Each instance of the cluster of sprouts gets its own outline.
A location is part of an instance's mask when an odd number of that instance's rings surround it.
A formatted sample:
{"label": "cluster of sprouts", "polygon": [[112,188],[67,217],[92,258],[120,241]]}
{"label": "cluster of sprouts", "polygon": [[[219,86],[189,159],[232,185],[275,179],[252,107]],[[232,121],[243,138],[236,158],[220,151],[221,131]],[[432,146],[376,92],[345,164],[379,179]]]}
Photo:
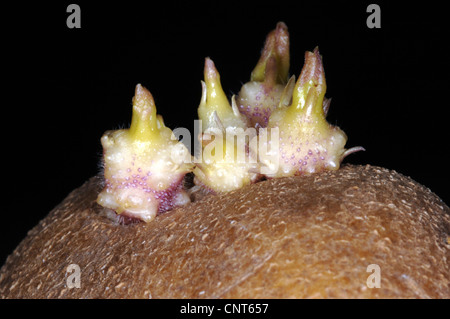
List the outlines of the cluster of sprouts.
{"label": "cluster of sprouts", "polygon": [[289,76],[289,36],[286,25],[281,22],[268,34],[260,59],[251,74],[250,81],[243,85],[238,95],[228,99],[222,87],[218,70],[210,58],[205,58],[204,77],[198,115],[202,125],[202,133],[198,136],[202,149],[201,158],[193,158],[186,148],[164,124],[162,117],[157,114],[153,98],[149,91],[138,83],[133,101],[132,121],[130,128],[106,132],[101,139],[104,152],[104,172],[105,186],[96,201],[103,207],[114,210],[120,216],[148,222],[154,219],[158,214],[189,202],[189,197],[183,187],[183,179],[187,173],[195,174],[194,183],[212,193],[222,193],[232,191],[267,178],[276,178],[288,176],[311,174],[325,170],[337,170],[344,157],[363,148],[359,147],[345,149],[347,138],[344,132],[325,121],[331,99],[325,98],[326,84],[322,58],[317,48],[305,54],[305,63],[298,79]]}

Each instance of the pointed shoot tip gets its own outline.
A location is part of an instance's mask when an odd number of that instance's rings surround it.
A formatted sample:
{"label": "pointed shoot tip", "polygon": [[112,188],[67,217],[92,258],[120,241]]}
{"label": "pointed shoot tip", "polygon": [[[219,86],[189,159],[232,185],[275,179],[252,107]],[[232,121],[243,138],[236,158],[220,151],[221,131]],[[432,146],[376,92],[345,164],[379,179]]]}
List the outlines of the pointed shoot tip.
{"label": "pointed shoot tip", "polygon": [[219,78],[219,74],[217,70],[213,61],[209,58],[209,57],[205,58],[204,76],[206,81],[209,80],[215,81],[215,80]]}

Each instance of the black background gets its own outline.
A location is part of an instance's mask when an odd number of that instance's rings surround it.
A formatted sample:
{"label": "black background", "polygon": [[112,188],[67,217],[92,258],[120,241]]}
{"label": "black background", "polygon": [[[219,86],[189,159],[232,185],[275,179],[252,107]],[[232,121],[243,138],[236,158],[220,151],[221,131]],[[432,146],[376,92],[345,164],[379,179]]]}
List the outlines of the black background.
{"label": "black background", "polygon": [[[4,24],[2,38],[4,73],[2,116],[3,129],[2,140],[3,174],[1,239],[0,265],[32,227],[73,190],[98,172],[102,152],[99,140],[104,131],[126,126],[130,123],[132,97],[136,83],[141,83],[151,91],[167,126],[192,128],[200,98],[204,58],[210,56],[219,70],[224,90],[229,96],[239,91],[241,85],[247,81],[257,61],[267,33],[281,20],[288,24],[291,40],[291,74],[298,76],[303,65],[304,52],[318,46],[323,57],[327,81],[327,97],[333,98],[327,121],[342,128],[349,136],[347,147],[362,145],[368,150],[352,155],[344,161],[356,164],[372,164],[396,170],[427,186],[449,204],[450,197],[445,184],[448,179],[448,97],[448,51],[444,48],[449,37],[445,11],[441,3],[366,1],[240,1],[202,2],[198,1],[97,2],[73,1],[81,6],[81,29],[68,29],[66,8],[71,2],[59,1],[52,3],[22,3],[3,10]],[[381,29],[368,29],[366,7],[372,2],[381,6]]]}

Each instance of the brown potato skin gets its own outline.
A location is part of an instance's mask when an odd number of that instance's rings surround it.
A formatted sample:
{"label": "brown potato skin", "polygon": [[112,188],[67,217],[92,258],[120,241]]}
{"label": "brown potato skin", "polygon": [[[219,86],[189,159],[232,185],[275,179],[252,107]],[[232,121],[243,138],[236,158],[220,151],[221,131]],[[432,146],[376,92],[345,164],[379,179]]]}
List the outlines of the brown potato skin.
{"label": "brown potato skin", "polygon": [[[426,187],[396,172],[379,167],[346,165],[340,169],[306,176],[267,180],[224,195],[209,195],[159,216],[149,224],[119,225],[105,216],[105,211],[94,201],[101,188],[101,178],[94,177],[73,192],[32,230],[9,257],[0,271],[0,297],[5,298],[449,298],[450,208]],[[78,263],[81,270],[81,288],[67,288],[67,266]],[[381,288],[368,288],[366,283],[370,263],[381,267]]]}

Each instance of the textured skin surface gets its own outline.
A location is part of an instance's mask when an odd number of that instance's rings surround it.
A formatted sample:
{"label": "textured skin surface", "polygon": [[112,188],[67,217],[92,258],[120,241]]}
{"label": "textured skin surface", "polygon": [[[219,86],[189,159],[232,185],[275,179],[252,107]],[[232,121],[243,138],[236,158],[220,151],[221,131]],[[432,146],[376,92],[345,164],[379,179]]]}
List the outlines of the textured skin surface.
{"label": "textured skin surface", "polygon": [[[299,177],[292,177],[264,181],[224,195],[206,196],[193,203],[158,216],[153,222],[122,226],[108,219],[95,200],[100,188],[99,179],[95,177],[73,192],[29,233],[7,260],[0,272],[0,296],[4,298],[161,298],[217,298],[308,298],[312,297],[365,298],[449,298],[450,209],[431,191],[408,178],[393,171],[376,167],[347,165],[339,170]],[[67,266],[74,263],[81,267],[81,288],[66,288]],[[381,288],[367,288],[368,264],[378,264],[381,268]]]}

